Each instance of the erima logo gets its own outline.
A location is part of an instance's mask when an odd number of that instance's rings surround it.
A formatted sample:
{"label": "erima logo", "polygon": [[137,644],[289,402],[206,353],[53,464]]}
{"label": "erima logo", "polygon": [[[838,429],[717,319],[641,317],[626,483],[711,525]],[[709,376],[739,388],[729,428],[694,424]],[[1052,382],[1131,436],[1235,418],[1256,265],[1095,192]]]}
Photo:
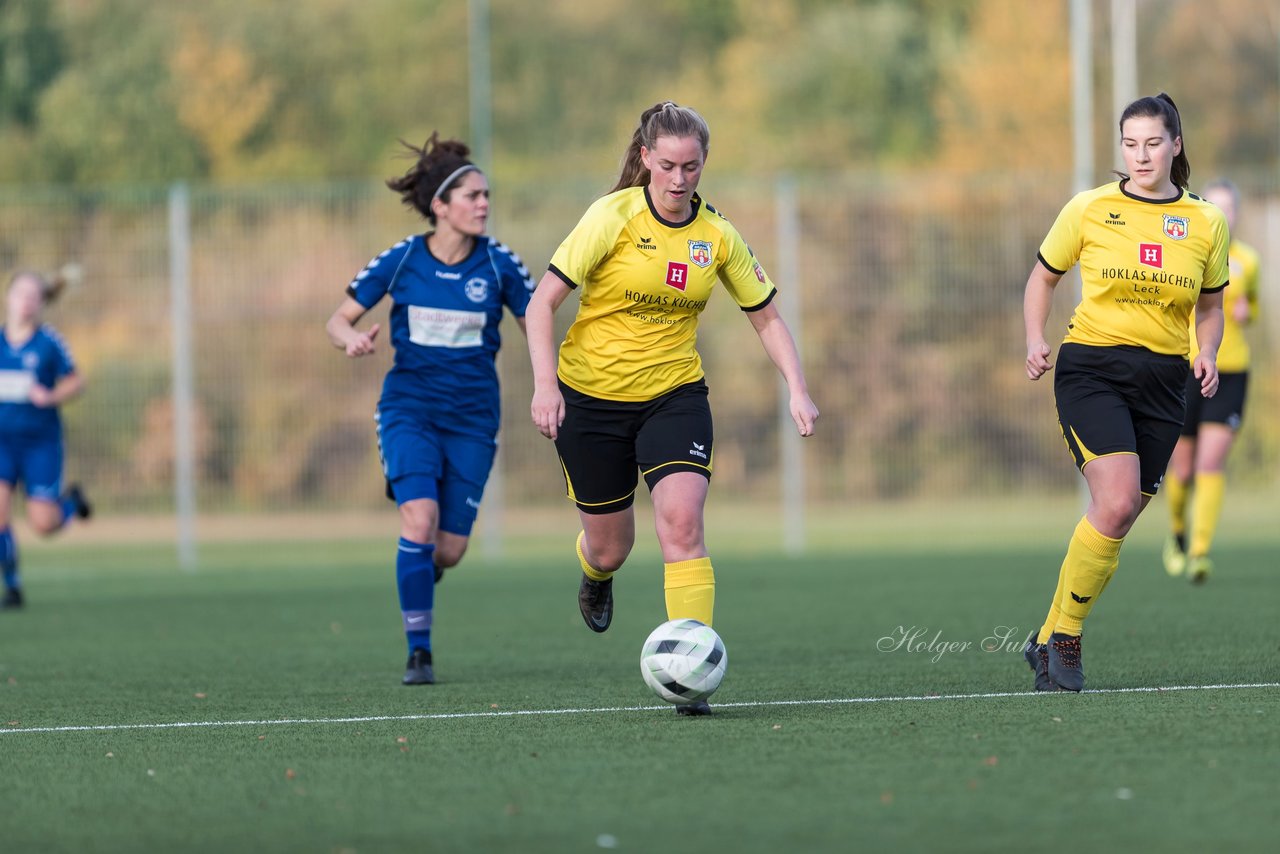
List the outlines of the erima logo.
{"label": "erima logo", "polygon": [[1074,601],[1078,603],[1083,604],[1087,603],[1094,597],[1090,596],[1086,596],[1082,597],[1072,592],[1071,595]]}
{"label": "erima logo", "polygon": [[652,237],[640,237],[638,243],[636,243],[636,248],[643,250],[655,250],[659,247],[652,243]]}
{"label": "erima logo", "polygon": [[1120,218],[1122,214],[1118,212],[1108,212],[1108,217],[1106,220],[1106,224],[1113,225],[1126,225],[1125,221]]}
{"label": "erima logo", "polygon": [[705,460],[707,456],[705,453],[705,444],[699,444],[695,442],[692,442],[692,448],[689,453],[690,455],[698,457]]}

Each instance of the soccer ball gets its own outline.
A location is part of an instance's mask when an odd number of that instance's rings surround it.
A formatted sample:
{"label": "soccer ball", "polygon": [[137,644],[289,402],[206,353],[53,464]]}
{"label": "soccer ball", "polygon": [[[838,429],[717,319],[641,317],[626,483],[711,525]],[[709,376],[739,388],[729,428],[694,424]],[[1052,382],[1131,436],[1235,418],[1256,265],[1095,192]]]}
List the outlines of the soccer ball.
{"label": "soccer ball", "polygon": [[662,624],[651,633],[643,644],[640,658],[641,670],[644,681],[662,700],[676,704],[693,703],[708,697],[720,686],[727,664],[727,654],[721,638],[710,626],[693,619],[675,619]]}

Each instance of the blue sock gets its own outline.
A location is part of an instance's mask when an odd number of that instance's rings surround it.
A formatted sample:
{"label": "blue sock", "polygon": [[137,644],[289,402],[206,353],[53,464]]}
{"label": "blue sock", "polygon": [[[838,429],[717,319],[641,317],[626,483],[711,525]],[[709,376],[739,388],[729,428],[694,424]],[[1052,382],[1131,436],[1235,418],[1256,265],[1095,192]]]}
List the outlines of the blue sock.
{"label": "blue sock", "polygon": [[62,513],[62,520],[59,526],[59,529],[66,527],[75,516],[77,505],[70,497],[64,495],[59,499],[59,503]]}
{"label": "blue sock", "polygon": [[3,571],[3,578],[4,586],[9,589],[16,589],[20,587],[20,581],[18,571],[18,555],[16,542],[10,527],[5,527],[0,533],[0,567]]}
{"label": "blue sock", "polygon": [[434,544],[420,544],[400,537],[397,556],[397,582],[405,632],[410,653],[416,648],[431,651],[430,632],[432,622],[434,594]]}

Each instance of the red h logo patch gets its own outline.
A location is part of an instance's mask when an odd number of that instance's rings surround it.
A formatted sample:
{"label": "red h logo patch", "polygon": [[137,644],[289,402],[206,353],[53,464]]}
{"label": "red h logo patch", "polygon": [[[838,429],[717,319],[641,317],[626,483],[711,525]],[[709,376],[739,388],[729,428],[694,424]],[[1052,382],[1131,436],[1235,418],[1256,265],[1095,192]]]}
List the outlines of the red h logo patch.
{"label": "red h logo patch", "polygon": [[1139,243],[1139,260],[1142,265],[1159,269],[1162,269],[1162,244]]}
{"label": "red h logo patch", "polygon": [[684,263],[669,261],[665,283],[670,286],[682,291],[686,290],[686,285],[688,270],[688,265]]}

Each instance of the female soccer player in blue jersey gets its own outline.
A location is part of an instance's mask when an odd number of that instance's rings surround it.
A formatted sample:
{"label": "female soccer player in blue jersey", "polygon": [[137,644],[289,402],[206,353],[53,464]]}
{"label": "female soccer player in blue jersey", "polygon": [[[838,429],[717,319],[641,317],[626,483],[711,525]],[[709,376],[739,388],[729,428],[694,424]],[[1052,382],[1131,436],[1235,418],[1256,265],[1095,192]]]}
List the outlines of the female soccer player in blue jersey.
{"label": "female soccer player in blue jersey", "polygon": [[[581,569],[579,609],[589,629],[602,633],[609,627],[613,612],[612,577],[629,555],[635,536],[633,501],[639,472],[650,489],[664,564],[664,590],[668,619],[691,618],[711,625],[715,591],[714,573],[704,538],[704,510],[713,464],[713,423],[696,337],[700,318],[717,284],[741,307],[789,388],[789,410],[800,436],[812,435],[818,411],[810,397],[795,343],[775,304],[776,289],[738,231],[696,193],[709,148],[709,129],[697,111],[666,101],[645,110],[631,140],[615,190],[596,201],[557,250],[530,306],[528,336],[535,386],[530,415],[541,433],[555,441],[570,498],[577,506],[582,529],[576,544]],[[575,289],[581,295],[576,317],[561,347],[555,347],[552,319],[556,310]],[[710,712],[706,700],[677,706],[677,713],[699,715]]]}
{"label": "female soccer player in blue jersey", "polygon": [[[1071,537],[1044,625],[1028,638],[1023,652],[1035,675],[1035,689],[1079,691],[1083,689],[1082,625],[1116,571],[1124,538],[1157,491],[1182,428],[1189,393],[1212,399],[1219,387],[1217,355],[1223,332],[1222,292],[1228,283],[1228,228],[1222,210],[1187,191],[1190,173],[1179,113],[1169,96],[1163,94],[1136,100],[1125,108],[1119,123],[1123,156],[1128,173],[1115,182],[1077,194],[1062,210],[1042,244],[1025,288],[1026,374],[1036,381],[1053,367],[1045,332],[1055,286],[1071,265],[1080,264],[1083,289],[1058,354],[1053,391],[1063,437],[1087,483],[1091,501]],[[1188,366],[1191,312],[1200,349]]]}
{"label": "female soccer player in blue jersey", "polygon": [[19,608],[25,603],[19,573],[18,551],[11,524],[13,495],[19,482],[25,484],[27,518],[33,530],[46,537],[60,530],[73,518],[88,518],[92,510],[79,487],[73,485],[63,492],[63,432],[58,407],[82,391],[85,385],[63,340],[52,327],[41,322],[43,309],[57,298],[66,282],[62,276],[48,278],[33,272],[20,272],[10,280],[0,354],[0,566],[3,570],[4,595],[0,607]]}
{"label": "female soccer player in blue jersey", "polygon": [[353,359],[373,353],[380,326],[361,331],[354,325],[385,296],[391,296],[390,333],[395,362],[385,379],[375,418],[388,495],[398,503],[401,527],[396,569],[403,624],[410,652],[403,684],[434,683],[431,643],[435,583],[444,569],[456,565],[463,556],[495,454],[500,402],[495,357],[500,345],[499,325],[505,305],[524,331],[524,314],[534,285],[520,257],[485,233],[489,207],[489,187],[484,173],[468,159],[467,145],[433,135],[421,149],[407,144],[417,162],[402,176],[386,183],[434,227],[424,235],[409,236],[374,258],[347,287],[347,296],[325,326],[333,344]]}

